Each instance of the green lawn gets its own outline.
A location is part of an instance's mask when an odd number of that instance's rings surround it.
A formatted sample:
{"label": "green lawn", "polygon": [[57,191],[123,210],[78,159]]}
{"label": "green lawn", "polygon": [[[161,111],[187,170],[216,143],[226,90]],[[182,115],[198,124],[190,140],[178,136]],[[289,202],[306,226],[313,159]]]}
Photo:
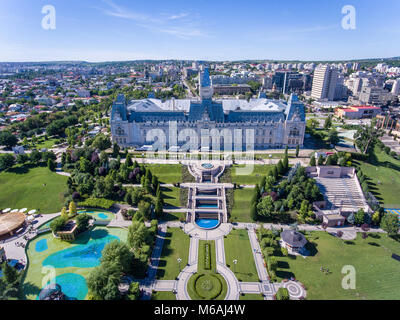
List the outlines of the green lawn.
{"label": "green lawn", "polygon": [[395,159],[383,152],[378,148],[376,147],[368,162],[364,161],[355,161],[356,164],[359,164],[362,171],[369,179],[369,185],[371,190],[384,207],[389,208],[400,208],[400,200],[399,196],[400,192],[400,161]]}
{"label": "green lawn", "polygon": [[151,170],[152,174],[156,175],[161,183],[164,184],[170,184],[178,182],[181,182],[182,178],[182,172],[181,165],[167,164],[146,164],[145,166]]}
{"label": "green lawn", "polygon": [[[228,236],[224,239],[225,253],[226,263],[229,268],[234,272],[239,281],[248,282],[258,282],[259,280],[255,264],[250,242],[247,231],[243,229],[238,230],[232,230]],[[238,260],[235,267],[232,260]]]}
{"label": "green lawn", "polygon": [[182,270],[188,263],[189,247],[190,241],[189,236],[184,233],[181,229],[177,228],[168,228],[161,255],[157,272],[157,279],[166,280],[173,280],[177,278],[180,272],[179,267],[177,260],[178,258],[182,258],[181,266]]}
{"label": "green lawn", "polygon": [[[190,278],[188,282],[187,287],[188,293],[192,300],[205,300],[197,294],[195,287],[195,281],[198,275],[204,275],[210,279],[214,282],[212,289],[215,289],[217,280],[213,277],[216,277],[221,285],[220,289],[221,289],[220,293],[214,300],[224,300],[227,294],[227,285],[224,277],[219,274],[215,273],[216,267],[216,260],[215,241],[210,241],[200,240],[199,243],[198,264],[198,268],[197,273]],[[205,247],[206,243],[210,244],[211,268],[210,270],[206,270],[204,265],[205,257]],[[201,290],[201,285],[197,287]]]}
{"label": "green lawn", "polygon": [[170,208],[176,208],[180,207],[180,188],[174,187],[162,187],[162,192],[164,196],[164,199],[165,207]]}
{"label": "green lawn", "polygon": [[260,294],[241,294],[239,298],[239,300],[264,300],[264,297]]}
{"label": "green lawn", "polygon": [[242,188],[244,189],[235,189],[234,192],[234,204],[231,215],[230,219],[231,221],[244,222],[251,222],[252,220],[250,216],[250,206],[251,198],[253,197],[254,189],[245,188],[247,189]]}
{"label": "green lawn", "polygon": [[272,166],[268,165],[254,165],[254,168],[251,168],[249,164],[249,170],[251,170],[251,173],[246,173],[246,171],[244,175],[241,175],[238,169],[244,170],[245,165],[236,165],[232,166],[231,174],[232,178],[232,183],[235,183],[245,185],[254,185],[261,182],[262,177],[267,175]]}
{"label": "green lawn", "polygon": [[179,218],[186,218],[186,212],[164,212],[163,216],[158,220],[162,221],[177,221],[181,219]]}
{"label": "green lawn", "polygon": [[167,291],[169,292],[157,291],[159,292],[153,292],[151,298],[151,300],[176,300],[176,295],[171,292]]}
{"label": "green lawn", "polygon": [[59,138],[54,138],[46,140],[45,141],[43,137],[42,139],[40,139],[38,143],[35,145],[33,147],[39,150],[44,148],[48,149],[52,148],[55,144],[55,142],[59,140]]}
{"label": "green lawn", "polygon": [[[379,300],[400,299],[399,291],[400,283],[400,262],[390,257],[394,254],[400,255],[400,243],[390,238],[385,234],[370,235],[365,241],[359,234],[356,240],[347,243],[324,232],[312,232],[305,235],[311,243],[308,248],[317,253],[307,258],[299,257],[277,257],[278,263],[277,275],[279,280],[293,276],[304,284],[307,290],[307,299],[316,300],[358,299]],[[341,273],[342,268],[347,265],[354,266],[356,273],[356,290],[346,290],[341,287],[342,280],[345,275]],[[330,270],[331,274],[325,274],[320,271],[321,266]]]}
{"label": "green lawn", "polygon": [[26,167],[16,166],[7,171],[0,173],[0,208],[4,209],[9,207],[15,209],[20,209],[25,207],[29,209],[38,209],[42,213],[53,213],[60,212],[65,200],[64,195],[67,190],[66,182],[68,178],[49,171],[48,167],[36,167],[32,168]]}

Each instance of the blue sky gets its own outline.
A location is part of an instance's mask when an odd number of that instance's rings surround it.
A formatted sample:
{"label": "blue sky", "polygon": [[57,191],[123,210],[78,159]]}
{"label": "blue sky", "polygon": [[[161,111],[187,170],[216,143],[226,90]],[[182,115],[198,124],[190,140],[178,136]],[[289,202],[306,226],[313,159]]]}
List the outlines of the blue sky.
{"label": "blue sky", "polygon": [[[0,0],[0,61],[33,61],[66,60],[107,61],[145,59],[171,59],[221,60],[264,59],[335,60],[346,59],[400,56],[400,20],[398,16],[400,9],[400,0],[348,0],[344,1],[328,0],[277,1],[267,0],[200,0],[194,1],[182,0],[20,0]],[[341,10],[344,5],[353,5],[356,10],[356,30],[345,30],[341,28],[342,15]],[[56,10],[56,30],[44,30],[41,26],[43,15],[41,11],[44,5],[53,5]]]}

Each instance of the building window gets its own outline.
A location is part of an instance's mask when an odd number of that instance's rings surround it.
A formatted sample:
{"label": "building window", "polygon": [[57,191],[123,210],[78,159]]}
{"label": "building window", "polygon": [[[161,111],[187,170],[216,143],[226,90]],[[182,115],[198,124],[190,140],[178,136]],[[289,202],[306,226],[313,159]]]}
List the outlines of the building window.
{"label": "building window", "polygon": [[120,127],[118,127],[116,131],[116,134],[122,136],[120,135],[124,135],[124,130]]}
{"label": "building window", "polygon": [[299,130],[297,128],[293,128],[290,130],[290,134],[288,135],[293,136],[299,136],[300,134]]}

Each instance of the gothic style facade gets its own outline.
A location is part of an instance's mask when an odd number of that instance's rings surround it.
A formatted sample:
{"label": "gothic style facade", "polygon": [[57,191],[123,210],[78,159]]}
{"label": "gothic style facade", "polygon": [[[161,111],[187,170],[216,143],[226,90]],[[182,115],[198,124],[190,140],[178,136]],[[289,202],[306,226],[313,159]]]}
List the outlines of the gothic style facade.
{"label": "gothic style facade", "polygon": [[172,99],[164,102],[160,100],[150,98],[142,100],[135,100],[128,103],[123,95],[119,95],[113,105],[111,115],[111,125],[112,139],[122,147],[140,147],[152,145],[152,150],[179,150],[183,151],[192,150],[260,150],[264,149],[302,146],[304,141],[305,127],[305,114],[304,105],[298,99],[296,95],[291,95],[289,102],[265,99],[240,100],[236,99],[212,100],[213,89],[207,68],[200,76],[200,100],[196,101]]}

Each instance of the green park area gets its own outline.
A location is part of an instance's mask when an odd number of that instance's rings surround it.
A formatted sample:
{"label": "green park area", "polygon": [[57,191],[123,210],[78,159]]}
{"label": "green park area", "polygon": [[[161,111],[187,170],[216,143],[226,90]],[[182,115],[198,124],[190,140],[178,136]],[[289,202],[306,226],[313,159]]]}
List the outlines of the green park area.
{"label": "green park area", "polygon": [[156,292],[153,292],[151,298],[151,300],[176,300],[176,298],[175,294],[169,291],[163,292],[164,291],[160,291]]}
{"label": "green park area", "polygon": [[233,183],[244,185],[253,185],[257,184],[261,182],[263,176],[266,176],[272,167],[273,166],[267,165],[233,165],[231,169],[231,178]]}
{"label": "green park area", "polygon": [[381,150],[376,146],[367,161],[354,161],[354,162],[368,178],[369,188],[376,198],[380,201],[381,205],[387,208],[400,208],[400,200],[399,196],[400,192],[400,161],[395,159]]}
{"label": "green park area", "polygon": [[239,296],[239,300],[264,300],[264,297],[260,294],[242,294]]}
{"label": "green park area", "polygon": [[166,234],[160,259],[157,272],[157,279],[166,280],[173,280],[177,278],[180,272],[178,261],[178,258],[182,259],[181,264],[181,270],[186,266],[188,262],[188,258],[190,241],[189,237],[179,228],[168,228]]}
{"label": "green park area", "polygon": [[247,222],[251,222],[252,220],[250,216],[250,204],[254,193],[254,189],[250,188],[243,188],[241,189],[235,189],[234,192],[234,205],[231,213],[230,220],[232,221]]}
{"label": "green park area", "polygon": [[[400,275],[398,271],[400,267],[400,262],[392,258],[392,254],[400,255],[400,244],[385,234],[371,234],[364,240],[360,233],[355,240],[349,241],[342,240],[324,232],[307,232],[306,237],[308,241],[307,249],[311,252],[311,256],[304,258],[300,256],[277,256],[278,266],[276,273],[279,281],[293,277],[304,284],[307,290],[307,299],[314,300],[348,300],[352,299],[367,300],[383,300],[400,299],[398,292],[400,284]],[[356,290],[346,290],[342,288],[342,281],[345,276],[342,272],[343,266],[354,266],[356,274]],[[320,268],[329,269],[329,272],[322,272]]]}
{"label": "green park area", "polygon": [[180,188],[174,187],[162,187],[161,191],[162,190],[164,198],[164,203],[166,208],[176,208],[180,207]]}
{"label": "green park area", "polygon": [[181,182],[182,178],[182,170],[181,165],[167,164],[146,164],[146,168],[148,168],[151,170],[152,174],[157,176],[161,184],[171,184],[179,182]]}
{"label": "green park area", "polygon": [[[255,264],[250,242],[247,231],[243,229],[238,230],[232,230],[229,235],[228,234],[224,240],[225,254],[226,263],[228,267],[232,270],[239,281],[248,282],[258,282],[259,280]],[[235,260],[237,260],[237,264],[235,266],[233,262]]]}
{"label": "green park area", "polygon": [[227,283],[223,276],[216,273],[216,260],[215,241],[210,241],[200,240],[199,245],[198,266],[197,273],[190,278],[187,285],[187,291],[192,300],[224,300],[227,294]]}
{"label": "green park area", "polygon": [[59,175],[51,171],[46,167],[30,167],[26,165],[24,166],[15,166],[0,174],[0,208],[6,208],[19,209],[26,208],[39,210],[40,213],[55,213],[60,211],[64,203],[64,193],[67,192],[67,177]]}

